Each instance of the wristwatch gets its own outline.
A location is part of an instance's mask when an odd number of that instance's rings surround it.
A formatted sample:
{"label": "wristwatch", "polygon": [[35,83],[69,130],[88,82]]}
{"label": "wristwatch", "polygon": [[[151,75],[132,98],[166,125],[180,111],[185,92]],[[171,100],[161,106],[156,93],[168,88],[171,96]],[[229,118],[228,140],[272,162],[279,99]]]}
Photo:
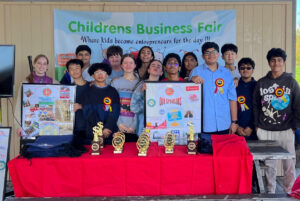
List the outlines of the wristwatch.
{"label": "wristwatch", "polygon": [[231,123],[238,124],[238,121],[236,120],[232,120]]}

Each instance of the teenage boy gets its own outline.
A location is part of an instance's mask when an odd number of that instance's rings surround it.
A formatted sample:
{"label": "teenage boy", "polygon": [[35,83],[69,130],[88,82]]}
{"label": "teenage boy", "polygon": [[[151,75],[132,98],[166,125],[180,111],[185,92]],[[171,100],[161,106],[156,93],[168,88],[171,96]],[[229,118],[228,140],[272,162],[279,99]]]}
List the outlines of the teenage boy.
{"label": "teenage boy", "polygon": [[67,71],[71,77],[74,81],[74,84],[76,84],[76,98],[74,106],[75,117],[74,134],[74,140],[76,144],[84,144],[84,140],[85,134],[86,124],[83,116],[82,107],[83,102],[84,94],[89,88],[89,82],[83,79],[82,74],[83,64],[82,60],[76,59],[72,59],[68,61],[66,65]]}
{"label": "teenage boy", "polygon": [[241,76],[236,66],[235,65],[235,61],[237,57],[238,49],[239,48],[235,45],[230,43],[226,44],[224,44],[221,49],[222,57],[225,63],[225,66],[230,72],[231,73],[234,80],[234,84],[236,88],[236,85],[237,87],[238,81]]}
{"label": "teenage boy", "polygon": [[253,92],[256,84],[256,80],[252,77],[254,70],[255,66],[255,62],[250,58],[242,58],[238,63],[238,67],[241,77],[239,81],[238,85],[236,89],[237,94],[238,114],[238,125],[237,134],[244,136],[246,140],[257,140],[257,138],[253,123]]}
{"label": "teenage boy", "polygon": [[113,46],[108,47],[107,52],[107,57],[108,61],[111,66],[112,71],[110,75],[107,80],[107,84],[110,84],[112,80],[113,80],[116,78],[122,77],[124,73],[121,67],[121,59],[123,55],[123,51],[121,47],[120,46],[116,46],[112,45]]}
{"label": "teenage boy", "polygon": [[[91,52],[91,50],[89,46],[85,45],[79,45],[76,49],[75,54],[76,52],[76,58],[82,60],[83,64],[82,75],[85,80],[90,82],[94,80],[88,73],[88,70],[90,66]],[[70,76],[68,72],[67,71],[61,80],[60,83],[63,84],[70,84],[74,82],[73,78]]]}
{"label": "teenage boy", "polygon": [[[297,81],[288,73],[284,72],[285,67],[286,55],[285,51],[279,48],[272,48],[267,54],[268,63],[271,69],[266,76],[258,80],[257,84],[254,91],[253,103],[254,119],[254,124],[257,129],[257,135],[259,140],[275,140],[285,149],[295,155],[294,133],[295,129],[300,127],[300,90]],[[295,180],[295,159],[289,159],[287,160],[283,160],[284,178],[284,192],[289,193]],[[266,169],[267,191],[269,193],[275,193],[277,169],[277,160],[266,160],[265,163],[268,168]]]}
{"label": "teenage boy", "polygon": [[205,42],[202,47],[202,58],[204,59],[205,63],[193,69],[190,75],[189,80],[191,80],[195,83],[203,83],[203,129],[204,133],[213,134],[231,134],[236,132],[238,126],[237,117],[237,106],[236,102],[237,98],[232,76],[228,70],[217,62],[219,55],[219,47],[216,43],[212,42]]}
{"label": "teenage boy", "polygon": [[87,122],[87,128],[86,132],[87,136],[87,139],[91,142],[93,138],[93,128],[99,121],[103,122],[103,133],[105,140],[105,144],[111,144],[112,134],[118,130],[117,124],[116,123],[118,119],[120,112],[120,98],[118,93],[116,89],[106,84],[106,80],[111,73],[111,68],[109,64],[101,63],[94,63],[89,69],[89,73],[94,79],[93,85],[88,89],[84,95],[83,108],[83,115]]}

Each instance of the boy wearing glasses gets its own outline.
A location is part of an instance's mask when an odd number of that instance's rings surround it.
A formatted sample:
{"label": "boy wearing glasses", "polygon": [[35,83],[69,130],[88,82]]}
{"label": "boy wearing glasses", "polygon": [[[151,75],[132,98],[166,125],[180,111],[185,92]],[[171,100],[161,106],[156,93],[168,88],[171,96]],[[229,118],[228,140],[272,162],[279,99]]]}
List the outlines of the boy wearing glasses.
{"label": "boy wearing glasses", "polygon": [[[284,72],[286,58],[287,56],[284,50],[277,48],[273,48],[268,52],[267,57],[268,63],[271,69],[267,74],[257,82],[254,92],[253,102],[254,120],[254,126],[256,126],[257,132],[257,136],[259,140],[275,140],[285,149],[295,155],[294,130],[300,127],[300,90],[297,81],[288,73]],[[284,177],[284,191],[289,194],[295,180],[295,159],[288,159],[283,161]],[[277,160],[265,160],[266,169],[267,191],[269,193],[275,193],[276,186],[277,164]]]}
{"label": "boy wearing glasses", "polygon": [[105,144],[111,144],[112,134],[118,130],[117,124],[116,123],[118,119],[120,112],[120,98],[118,93],[116,89],[106,84],[106,80],[111,73],[111,68],[109,64],[103,63],[94,63],[89,69],[89,73],[94,79],[93,85],[88,89],[84,95],[83,108],[82,107],[84,117],[87,122],[86,131],[87,138],[86,143],[90,144],[93,138],[93,128],[99,121],[103,122],[103,133],[105,140]]}
{"label": "boy wearing glasses", "polygon": [[234,85],[232,76],[229,71],[229,70],[217,63],[219,56],[219,47],[216,43],[212,42],[205,42],[202,47],[202,58],[204,59],[205,63],[193,69],[190,75],[189,80],[190,80],[197,84],[203,83],[203,133],[212,134],[222,134],[235,133],[237,129],[238,125],[237,118],[237,106],[236,102],[237,98],[236,91]]}
{"label": "boy wearing glasses", "polygon": [[253,104],[252,106],[253,98],[253,92],[256,84],[256,80],[252,77],[254,70],[255,65],[254,61],[250,58],[242,58],[238,63],[238,67],[241,77],[239,80],[238,85],[236,89],[237,94],[238,116],[238,122],[239,128],[238,126],[237,132],[240,136],[244,136],[247,140],[257,140],[257,138],[254,127],[253,122]]}
{"label": "boy wearing glasses", "polygon": [[179,74],[181,67],[181,60],[179,55],[174,53],[169,53],[164,59],[163,61],[163,65],[166,72],[166,78],[162,79],[162,81],[185,81],[184,79],[179,76]]}

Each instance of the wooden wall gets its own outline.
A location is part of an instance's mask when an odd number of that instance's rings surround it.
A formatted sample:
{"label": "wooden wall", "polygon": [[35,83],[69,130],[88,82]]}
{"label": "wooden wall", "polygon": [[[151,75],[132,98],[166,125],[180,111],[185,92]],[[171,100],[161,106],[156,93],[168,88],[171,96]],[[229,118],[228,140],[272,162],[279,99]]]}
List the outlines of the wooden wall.
{"label": "wooden wall", "polygon": [[[58,2],[53,3],[31,2],[0,2],[0,44],[16,44],[16,50],[15,94],[16,94],[21,81],[29,74],[27,55],[35,56],[40,53],[46,54],[50,60],[50,68],[48,72],[50,76],[54,77],[54,53],[53,20],[53,8],[62,9],[90,11],[115,12],[146,12],[193,11],[235,9],[237,16],[237,45],[239,48],[238,59],[245,56],[253,58],[256,63],[256,67],[254,76],[258,79],[264,75],[269,69],[266,59],[266,54],[269,49],[273,47],[279,47],[285,49],[288,56],[286,68],[286,72],[292,72],[292,32],[292,1],[278,1],[274,2],[188,2],[176,3],[170,2],[162,3],[158,2],[144,3],[116,2],[112,3],[98,2],[66,2],[62,3]],[[13,126],[14,122],[12,108],[8,99],[1,99],[2,117],[2,126]],[[10,157],[16,156],[19,151],[19,138],[15,134],[15,127],[12,133],[12,140],[10,153]],[[10,99],[14,107],[15,99]]]}

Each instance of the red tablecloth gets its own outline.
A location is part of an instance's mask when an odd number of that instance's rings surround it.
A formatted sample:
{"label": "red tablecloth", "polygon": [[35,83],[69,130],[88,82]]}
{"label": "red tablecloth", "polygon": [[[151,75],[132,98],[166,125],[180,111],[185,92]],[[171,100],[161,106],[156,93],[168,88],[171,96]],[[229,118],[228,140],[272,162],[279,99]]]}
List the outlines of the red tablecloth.
{"label": "red tablecloth", "polygon": [[185,195],[208,194],[224,194],[251,193],[252,173],[252,157],[243,138],[231,135],[224,139],[220,136],[213,137],[214,155],[201,154],[193,155],[187,155],[187,150],[185,146],[176,146],[174,154],[170,155],[164,154],[164,147],[160,147],[156,143],[152,143],[149,149],[147,157],[138,157],[135,143],[125,143],[123,154],[118,155],[113,153],[113,146],[107,146],[103,149],[101,156],[92,156],[87,153],[78,158],[69,158],[65,157],[57,158],[35,158],[31,160],[16,158],[12,160],[8,163],[9,170],[16,197],[62,197],[95,196],[127,196],[144,195],[148,196],[165,195]]}

